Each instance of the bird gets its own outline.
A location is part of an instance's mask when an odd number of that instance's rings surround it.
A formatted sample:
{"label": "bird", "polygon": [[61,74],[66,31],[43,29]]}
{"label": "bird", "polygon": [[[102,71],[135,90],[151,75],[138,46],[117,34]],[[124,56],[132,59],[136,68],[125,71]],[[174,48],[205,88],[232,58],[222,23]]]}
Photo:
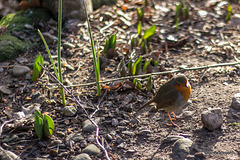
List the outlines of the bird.
{"label": "bird", "polygon": [[191,86],[186,76],[182,74],[178,74],[162,85],[157,92],[155,96],[142,106],[138,109],[138,111],[153,103],[157,104],[156,105],[156,108],[157,110],[162,109],[168,113],[169,118],[171,122],[172,123],[168,125],[170,126],[178,126],[177,124],[173,123],[170,113],[172,112],[175,118],[177,118],[177,117],[174,112],[175,111],[179,110],[180,108],[184,106],[190,97],[191,93]]}

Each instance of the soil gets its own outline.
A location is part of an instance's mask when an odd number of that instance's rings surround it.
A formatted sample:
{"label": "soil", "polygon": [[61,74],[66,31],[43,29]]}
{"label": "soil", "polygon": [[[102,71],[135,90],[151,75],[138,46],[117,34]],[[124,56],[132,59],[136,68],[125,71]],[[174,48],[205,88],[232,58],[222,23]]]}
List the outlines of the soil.
{"label": "soil", "polygon": [[[171,127],[167,125],[170,121],[165,111],[151,112],[149,107],[139,112],[136,111],[140,106],[152,97],[159,87],[176,73],[152,76],[152,89],[149,93],[146,88],[148,76],[138,79],[142,85],[142,90],[133,87],[133,78],[101,84],[102,88],[110,86],[110,91],[102,90],[101,96],[96,96],[96,85],[81,85],[95,81],[94,67],[86,23],[75,23],[65,22],[63,29],[62,43],[72,43],[75,48],[62,48],[62,58],[66,65],[63,66],[63,78],[66,85],[80,85],[70,89],[90,114],[97,110],[93,117],[102,117],[99,125],[101,142],[104,141],[106,149],[112,159],[173,159],[172,150],[173,144],[164,145],[163,140],[170,135],[179,135],[189,138],[194,142],[195,150],[195,160],[197,152],[203,155],[202,159],[239,159],[240,153],[239,146],[240,137],[239,112],[231,108],[232,99],[233,95],[240,92],[240,66],[236,65],[183,71],[189,80],[192,87],[192,93],[188,104],[175,114],[180,115],[184,118],[176,121],[179,127]],[[143,62],[151,58],[159,60],[158,65],[154,66],[153,61],[148,69],[148,73],[167,71],[217,64],[235,62],[235,58],[239,58],[239,36],[239,10],[240,4],[231,2],[232,10],[232,15],[229,21],[225,22],[227,2],[223,1],[208,1],[204,2],[190,1],[190,17],[186,19],[180,19],[178,30],[175,29],[175,2],[155,1],[146,11],[142,27],[144,31],[156,23],[157,29],[149,44],[153,47],[143,55],[138,47],[132,48],[129,43],[130,37],[137,34],[137,20],[136,7],[141,7],[144,2],[137,1],[125,2],[119,0],[115,6],[103,6],[90,15],[93,39],[99,42],[100,52],[102,51],[107,37],[117,32],[117,46],[114,55],[100,55],[101,75],[102,81],[119,77],[118,66],[123,58],[126,64],[132,56],[135,60],[140,54],[143,58]],[[70,117],[63,116],[60,94],[56,88],[57,84],[46,71],[37,82],[32,82],[24,77],[12,77],[12,67],[16,64],[28,65],[32,64],[39,51],[44,57],[45,61],[49,61],[48,56],[39,38],[40,45],[28,51],[15,60],[0,63],[1,70],[0,75],[0,85],[6,85],[13,93],[9,95],[2,95],[0,106],[0,117],[1,123],[8,121],[3,127],[0,143],[2,147],[13,152],[22,159],[37,158],[62,159],[69,159],[73,156],[80,154],[85,146],[80,145],[84,142],[88,144],[98,144],[90,138],[96,135],[95,131],[89,133],[82,131],[82,124],[87,118],[80,106],[74,103],[74,99],[66,93],[67,104],[77,106],[77,115]],[[39,105],[42,113],[46,112],[54,119],[55,129],[53,136],[49,139],[38,140],[34,130],[32,113],[26,112],[26,117],[19,120],[17,114],[30,106]],[[211,131],[204,128],[201,121],[201,113],[210,108],[221,108],[224,121],[221,128]],[[57,21],[52,19],[44,25],[40,25],[42,31],[57,35]],[[73,133],[81,133],[85,140],[68,145],[66,138]],[[57,50],[56,44],[49,44],[52,54],[56,54]],[[106,159],[103,150],[100,155],[90,157],[94,159]],[[3,142],[4,139],[13,137],[17,135],[17,140]],[[147,130],[148,134],[138,135],[141,130]],[[60,147],[50,142],[60,140]],[[47,146],[42,148],[39,142],[43,142]],[[58,148],[57,156],[51,152]],[[117,125],[113,125],[113,119],[118,121]],[[48,68],[52,70],[50,64],[45,64]],[[207,15],[201,14],[203,10],[207,12]],[[72,66],[74,70],[69,69],[68,65]],[[120,82],[123,85],[117,86]]]}

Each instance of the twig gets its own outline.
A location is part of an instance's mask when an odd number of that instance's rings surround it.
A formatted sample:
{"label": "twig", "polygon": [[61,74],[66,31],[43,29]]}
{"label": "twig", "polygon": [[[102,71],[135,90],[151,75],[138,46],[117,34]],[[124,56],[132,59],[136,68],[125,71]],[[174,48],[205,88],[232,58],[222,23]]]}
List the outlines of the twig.
{"label": "twig", "polygon": [[[147,77],[151,75],[153,76],[154,75],[160,75],[172,73],[175,73],[187,71],[196,70],[212,68],[217,67],[228,66],[240,64],[240,62],[238,59],[239,62],[227,63],[225,63],[210,65],[200,67],[186,68],[179,70],[175,70],[162,72],[158,72],[146,74],[141,75],[129,76],[119,78],[111,79],[103,81],[98,82],[100,83],[106,83],[116,81],[128,79],[138,78]],[[94,85],[98,83],[96,82],[93,82],[89,83],[75,85],[67,86],[64,86],[68,88],[70,87],[74,87],[85,86]],[[49,86],[51,85],[46,85]]]}
{"label": "twig", "polygon": [[87,116],[87,117],[92,124],[96,127],[96,140],[97,144],[101,147],[104,152],[107,159],[110,160],[109,155],[108,157],[108,153],[104,146],[100,143],[99,138],[99,128],[95,121],[93,121],[91,117],[90,117],[88,113],[84,107],[77,98],[73,95],[71,91],[62,84],[50,71],[39,63],[37,64],[40,65],[54,80],[58,82],[58,83],[68,94],[72,96],[78,105],[82,108],[84,112]]}

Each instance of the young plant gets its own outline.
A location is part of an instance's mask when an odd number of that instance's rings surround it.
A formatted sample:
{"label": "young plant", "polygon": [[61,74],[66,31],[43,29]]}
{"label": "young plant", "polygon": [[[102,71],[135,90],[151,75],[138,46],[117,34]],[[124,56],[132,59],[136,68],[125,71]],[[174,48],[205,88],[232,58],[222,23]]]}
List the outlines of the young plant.
{"label": "young plant", "polygon": [[141,68],[142,62],[141,63],[142,58],[140,55],[139,58],[135,61],[137,62],[132,62],[131,60],[128,64],[128,69],[130,74],[133,75],[137,75],[139,72]]}
{"label": "young plant", "polygon": [[34,118],[34,128],[37,135],[39,139],[42,139],[43,137],[48,138],[50,138],[52,135],[54,131],[54,123],[51,117],[45,114],[43,116],[42,113],[40,111],[36,110],[35,109]]}
{"label": "young plant", "polygon": [[140,21],[143,22],[144,20],[144,8],[143,6],[140,10],[140,8],[136,8],[137,12],[137,21],[140,22]]}
{"label": "young plant", "polygon": [[181,0],[180,4],[176,4],[175,7],[175,16],[176,30],[178,30],[179,23],[180,19],[188,19],[189,17],[189,6],[188,4],[184,5],[184,4]]}
{"label": "young plant", "polygon": [[230,5],[231,4],[228,4],[227,9],[227,14],[225,18],[225,22],[228,22],[230,19],[230,17],[232,13],[232,9]]}
{"label": "young plant", "polygon": [[147,91],[151,91],[152,87],[152,76],[149,76],[147,83],[147,87],[146,85],[147,88]]}
{"label": "young plant", "polygon": [[135,78],[133,81],[133,83],[140,91],[142,88],[142,86],[139,80]]}
{"label": "young plant", "polygon": [[[59,0],[58,21],[58,59],[57,57],[58,61],[58,70],[57,70],[53,60],[49,49],[44,37],[43,36],[39,29],[38,30],[39,35],[40,35],[42,40],[44,44],[48,54],[51,62],[54,69],[55,74],[58,79],[62,84],[63,82],[61,68],[61,33],[62,17],[62,0]],[[60,88],[60,92],[62,97],[62,103],[65,107],[66,103],[65,97],[64,90],[63,88]],[[36,79],[34,78],[36,77],[32,78],[32,79]]]}
{"label": "young plant", "polygon": [[109,49],[111,48],[115,50],[116,46],[116,34],[113,34],[115,35],[109,36],[109,38],[105,40],[105,44],[103,52],[103,54],[106,54]]}

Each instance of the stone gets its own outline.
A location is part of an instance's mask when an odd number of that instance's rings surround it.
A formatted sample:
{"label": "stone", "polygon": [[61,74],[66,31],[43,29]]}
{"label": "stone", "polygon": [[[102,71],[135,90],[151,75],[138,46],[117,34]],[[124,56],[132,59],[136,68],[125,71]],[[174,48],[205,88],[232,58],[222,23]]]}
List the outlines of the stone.
{"label": "stone", "polygon": [[11,90],[10,91],[6,85],[1,85],[0,88],[0,92],[1,92],[8,95],[12,93]]}
{"label": "stone", "polygon": [[92,160],[89,155],[85,153],[82,153],[78,155],[73,157],[71,160]]}
{"label": "stone", "polygon": [[15,65],[13,68],[13,76],[19,77],[24,76],[29,72],[30,72],[30,68],[26,66]]}
{"label": "stone", "polygon": [[41,141],[39,141],[38,144],[41,148],[46,148],[47,145],[45,143]]}
{"label": "stone", "polygon": [[138,132],[138,135],[145,136],[147,136],[152,133],[151,130],[145,129],[141,130]]}
{"label": "stone", "polygon": [[70,143],[70,141],[74,141],[76,144],[76,142],[80,142],[80,141],[84,140],[84,138],[81,133],[82,132],[79,132],[75,133],[71,133],[68,137],[67,135],[66,142],[68,146]]}
{"label": "stone", "polygon": [[65,106],[63,109],[63,115],[67,117],[72,117],[76,115],[77,111],[77,109],[73,106]]}
{"label": "stone", "polygon": [[18,156],[14,153],[10,151],[6,150],[4,150],[1,146],[0,149],[0,160],[22,160],[18,157],[20,156]]}
{"label": "stone", "polygon": [[181,139],[185,138],[183,136],[169,135],[168,137],[164,138],[162,143],[173,143],[180,139]]}
{"label": "stone", "polygon": [[183,119],[184,118],[192,117],[193,113],[192,111],[184,111],[182,115]]}
{"label": "stone", "polygon": [[237,93],[236,95],[235,93],[232,99],[232,103],[231,106],[233,109],[240,110],[240,93]]}
{"label": "stone", "polygon": [[55,36],[47,32],[43,33],[42,32],[43,37],[44,37],[47,44],[52,44],[57,42],[58,40],[59,39]]}
{"label": "stone", "polygon": [[[86,120],[83,122],[83,126],[82,130],[85,132],[91,132],[95,130],[96,126],[91,123],[90,120],[86,119],[88,120]],[[94,121],[98,124],[99,123],[101,119],[98,117],[97,118],[96,117]]]}
{"label": "stone", "polygon": [[189,155],[193,148],[193,141],[189,140],[191,139],[185,138],[181,138],[174,143],[172,151],[173,159],[184,159],[188,156],[186,155]]}
{"label": "stone", "polygon": [[220,128],[223,123],[223,120],[221,108],[215,108],[202,112],[201,117],[202,122],[204,127],[211,131],[216,129]]}
{"label": "stone", "polygon": [[112,120],[112,126],[117,126],[119,123],[118,119],[114,118]]}
{"label": "stone", "polygon": [[93,144],[91,144],[89,145],[81,151],[84,153],[87,153],[89,155],[97,155],[101,153],[100,149],[95,145]]}

